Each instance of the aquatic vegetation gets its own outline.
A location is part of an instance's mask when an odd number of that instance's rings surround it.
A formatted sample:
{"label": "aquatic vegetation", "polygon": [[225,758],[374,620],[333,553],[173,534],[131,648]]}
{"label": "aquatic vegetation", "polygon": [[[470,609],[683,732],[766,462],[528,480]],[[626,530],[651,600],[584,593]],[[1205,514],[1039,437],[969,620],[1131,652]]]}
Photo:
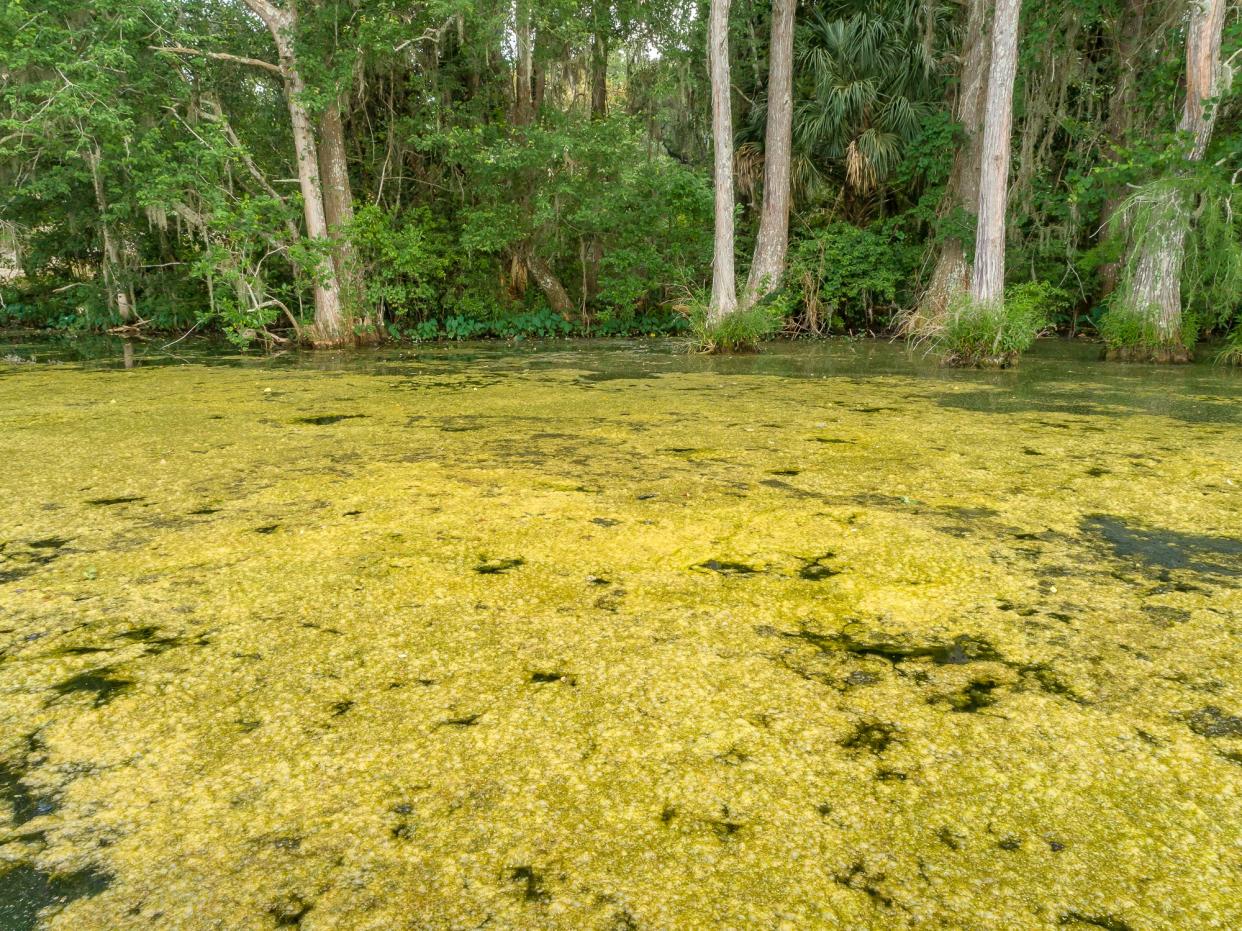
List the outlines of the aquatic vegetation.
{"label": "aquatic vegetation", "polygon": [[[22,366],[0,377],[0,426],[12,450],[0,503],[0,567],[23,571],[0,582],[0,925],[71,931],[139,927],[402,927],[415,914],[426,928],[1187,928],[1241,925],[1242,675],[1237,639],[1242,607],[1242,436],[1236,427],[1242,387],[1226,368],[1186,366],[1151,388],[1102,377],[1084,386],[1080,367],[1029,354],[1020,373],[943,372],[910,364],[896,347],[863,347],[827,357],[815,346],[740,358],[544,349],[489,355],[467,347],[321,372],[282,362],[233,368]],[[1091,410],[1063,410],[1069,388],[1092,391]],[[324,426],[296,422],[319,412],[368,415]],[[875,351],[867,378],[848,360]]]}

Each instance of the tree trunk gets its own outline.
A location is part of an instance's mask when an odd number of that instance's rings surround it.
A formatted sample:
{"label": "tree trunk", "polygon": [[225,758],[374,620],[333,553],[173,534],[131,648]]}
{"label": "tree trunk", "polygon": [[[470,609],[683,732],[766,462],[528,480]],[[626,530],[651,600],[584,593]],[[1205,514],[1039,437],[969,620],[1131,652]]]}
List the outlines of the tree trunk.
{"label": "tree trunk", "polygon": [[[973,213],[977,208],[986,87],[991,54],[987,25],[989,0],[969,0],[962,51],[958,90],[954,115],[961,127],[965,138],[957,149],[940,212],[944,215],[956,210]],[[929,287],[922,297],[918,309],[906,326],[911,335],[917,335],[935,328],[942,319],[955,295],[965,293],[970,284],[970,267],[962,239],[949,235],[941,244]]]}
{"label": "tree trunk", "polygon": [[[333,240],[332,256],[337,278],[340,284],[342,302],[348,316],[365,305],[364,281],[348,231],[354,217],[352,190],[348,171],[347,152],[339,102],[334,101],[327,107],[320,120],[320,145],[318,151],[325,219],[328,231]],[[376,338],[380,321],[370,319],[368,314],[362,322],[368,338]]]}
{"label": "tree trunk", "polygon": [[591,60],[591,119],[596,120],[604,119],[607,115],[607,87],[608,39],[607,26],[600,26],[600,16],[597,9],[593,38]]}
{"label": "tree trunk", "polygon": [[[1189,361],[1190,353],[1182,334],[1181,280],[1185,239],[1190,223],[1190,201],[1180,189],[1171,185],[1142,208],[1150,211],[1151,228],[1129,258],[1130,270],[1120,312],[1138,316],[1154,345],[1116,348],[1113,355],[1162,362]],[[1201,162],[1211,137],[1216,111],[1208,111],[1207,102],[1218,95],[1221,76],[1220,55],[1226,0],[1193,0],[1187,34],[1186,53],[1186,97],[1179,129],[1193,139],[1185,157],[1191,162]]]}
{"label": "tree trunk", "polygon": [[979,178],[978,216],[974,266],[971,285],[971,298],[977,305],[996,304],[1003,300],[1005,271],[1005,232],[1011,140],[1013,89],[1016,67],[1017,35],[1021,0],[997,0],[994,15]]}
{"label": "tree trunk", "polygon": [[531,275],[544,293],[551,309],[567,321],[574,320],[574,305],[565,288],[549,264],[531,250],[527,249],[524,256],[525,263]]}
{"label": "tree trunk", "polygon": [[515,72],[513,123],[519,126],[529,125],[533,120],[534,111],[533,98],[533,30],[531,19],[530,0],[517,0],[515,8],[515,37],[517,58]]}
{"label": "tree trunk", "polygon": [[748,306],[777,289],[785,270],[790,208],[792,108],[792,59],[796,0],[773,0],[772,4],[762,212],[754,255],[746,287],[744,303]]}
{"label": "tree trunk", "polygon": [[[1116,39],[1117,70],[1113,92],[1110,96],[1105,131],[1106,143],[1102,154],[1111,160],[1116,157],[1130,130],[1135,110],[1135,93],[1137,85],[1136,62],[1145,37],[1147,7],[1151,0],[1128,0],[1123,16],[1118,24]],[[1121,261],[1111,261],[1100,266],[1096,272],[1101,286],[1098,301],[1107,297],[1116,287],[1121,269]],[[1106,236],[1125,197],[1121,192],[1115,192],[1106,199],[1101,212],[1099,227],[1101,236]]]}
{"label": "tree trunk", "polygon": [[[296,15],[291,8],[279,8],[264,0],[245,0],[246,4],[267,26],[277,49],[294,139],[299,183],[303,201],[307,237],[315,244],[326,244],[330,240],[322,192],[317,149],[311,117],[304,104],[305,84],[297,64],[293,42]],[[307,331],[313,345],[323,347],[339,346],[352,339],[351,327],[342,306],[340,288],[331,258],[313,266],[315,316],[313,325]]]}
{"label": "tree trunk", "polygon": [[733,141],[728,33],[730,0],[711,0],[708,37],[708,51],[712,104],[712,129],[714,152],[714,192],[715,196],[713,278],[712,293],[707,315],[708,325],[715,325],[737,310],[737,302],[734,265],[734,220]]}
{"label": "tree trunk", "polygon": [[134,315],[128,289],[121,281],[122,256],[111,231],[106,217],[108,206],[101,170],[101,153],[97,144],[93,144],[86,156],[91,173],[93,189],[99,214],[103,250],[102,277],[109,304],[113,306],[122,324],[128,324]]}

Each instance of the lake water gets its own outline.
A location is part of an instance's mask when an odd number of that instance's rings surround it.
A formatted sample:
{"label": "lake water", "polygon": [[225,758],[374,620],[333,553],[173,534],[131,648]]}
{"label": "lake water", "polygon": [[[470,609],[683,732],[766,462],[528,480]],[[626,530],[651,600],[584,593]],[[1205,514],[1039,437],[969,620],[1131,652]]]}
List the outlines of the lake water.
{"label": "lake water", "polygon": [[244,356],[189,339],[171,346],[115,344],[2,342],[0,383],[0,928],[700,929],[705,928],[1232,928],[1242,919],[1242,374],[1210,365],[1164,368],[1100,363],[1097,347],[1044,342],[1012,373],[945,372],[886,342],[783,344],[753,358],[682,356],[668,342],[439,346],[338,355]]}

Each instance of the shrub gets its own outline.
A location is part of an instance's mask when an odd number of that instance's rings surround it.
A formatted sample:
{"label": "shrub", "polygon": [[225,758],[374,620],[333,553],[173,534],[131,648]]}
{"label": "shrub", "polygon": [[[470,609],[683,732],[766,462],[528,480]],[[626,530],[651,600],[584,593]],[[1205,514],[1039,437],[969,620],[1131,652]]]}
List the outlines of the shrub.
{"label": "shrub", "polygon": [[689,304],[689,350],[707,353],[743,352],[756,350],[759,343],[778,332],[784,321],[784,307],[780,301],[769,297],[745,309],[738,309],[713,324],[708,318],[708,301],[703,295],[697,295]]}
{"label": "shrub", "polygon": [[845,222],[835,222],[794,243],[791,251],[787,285],[797,303],[798,311],[794,318],[798,329],[817,335],[828,332],[835,322],[854,328],[866,329],[875,326],[877,309],[894,307],[901,283],[909,279],[912,265],[908,249],[887,232],[874,228],[861,228]]}
{"label": "shrub", "polygon": [[1029,348],[1040,331],[1046,326],[1054,308],[1069,299],[1066,293],[1042,281],[1011,287],[1002,302],[983,304],[964,294],[951,302],[943,325],[931,335],[933,348],[944,364],[965,367],[1007,367],[1015,363],[1019,354]]}

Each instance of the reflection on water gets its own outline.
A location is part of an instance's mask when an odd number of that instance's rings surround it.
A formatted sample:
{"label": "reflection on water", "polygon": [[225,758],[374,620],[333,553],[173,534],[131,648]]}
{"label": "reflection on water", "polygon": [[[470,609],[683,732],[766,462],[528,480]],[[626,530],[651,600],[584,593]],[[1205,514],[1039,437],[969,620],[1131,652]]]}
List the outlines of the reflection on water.
{"label": "reflection on water", "polygon": [[0,349],[35,363],[0,366],[0,432],[7,444],[0,510],[0,928],[914,928],[1185,928],[1242,926],[1242,719],[1239,374],[1206,364],[1166,369],[1099,363],[1094,346],[1044,342],[1015,372],[946,372],[887,342],[781,344],[754,358],[686,357],[667,342],[458,345],[259,357],[191,338],[178,342],[11,342]]}

